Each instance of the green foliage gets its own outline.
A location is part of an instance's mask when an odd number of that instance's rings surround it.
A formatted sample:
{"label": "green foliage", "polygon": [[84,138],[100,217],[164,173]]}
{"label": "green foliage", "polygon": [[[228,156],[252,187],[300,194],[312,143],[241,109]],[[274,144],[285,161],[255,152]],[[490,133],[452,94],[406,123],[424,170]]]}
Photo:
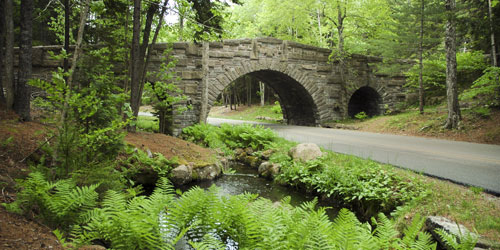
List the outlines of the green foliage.
{"label": "green foliage", "polygon": [[[28,210],[36,207],[45,219],[52,219],[54,224],[63,227],[66,231],[71,230],[70,238],[73,246],[80,246],[96,241],[104,242],[108,248],[119,249],[172,249],[181,238],[186,238],[190,245],[202,249],[222,249],[227,245],[236,246],[241,249],[386,249],[390,247],[396,249],[433,249],[425,233],[420,232],[422,224],[419,220],[411,225],[405,232],[405,237],[399,241],[393,222],[380,214],[376,229],[373,233],[369,224],[360,222],[353,213],[343,208],[334,220],[330,221],[323,208],[316,210],[317,200],[305,203],[297,207],[290,206],[290,198],[285,198],[277,205],[266,199],[257,199],[257,195],[247,194],[232,196],[221,196],[215,185],[207,191],[195,187],[176,198],[173,188],[167,179],[161,177],[154,192],[148,197],[142,196],[130,196],[125,193],[111,190],[107,191],[101,202],[97,202],[96,185],[78,187],[68,180],[49,182],[39,173],[32,173],[23,185],[23,190],[15,203],[6,205],[9,210]],[[64,235],[58,231],[57,236],[64,240]]]}
{"label": "green foliage", "polygon": [[159,123],[158,118],[154,117],[144,116],[138,116],[137,118],[136,125],[137,129],[142,131],[151,132],[158,132],[159,128]]}
{"label": "green foliage", "polygon": [[489,107],[484,107],[485,106],[481,107],[476,107],[472,109],[471,108],[471,113],[475,116],[479,118],[489,118],[491,114],[491,111]]}
{"label": "green foliage", "polygon": [[174,245],[170,241],[164,242],[159,216],[167,206],[173,203],[174,199],[174,194],[173,189],[166,179],[161,179],[152,195],[148,197],[140,196],[128,199],[125,194],[112,191],[107,192],[102,202],[100,207],[93,210],[90,220],[86,225],[80,227],[78,226],[72,231],[72,235],[77,245],[88,244],[95,240],[99,240],[109,243],[109,247],[115,249],[170,249]]}
{"label": "green foliage", "polygon": [[500,79],[499,81],[500,73],[500,67],[490,67],[485,69],[482,76],[477,79],[473,84],[470,89],[464,91],[460,98],[462,100],[476,100],[479,105],[500,106]]}
{"label": "green foliage", "polygon": [[120,164],[127,169],[122,169],[123,175],[124,175],[130,178],[139,171],[147,169],[150,169],[157,173],[159,177],[167,177],[169,172],[174,166],[178,165],[176,156],[171,159],[166,159],[163,155],[155,152],[151,158],[147,153],[138,149],[136,150],[134,149],[127,158]]}
{"label": "green foliage", "polygon": [[280,101],[275,101],[275,102],[271,109],[274,113],[278,114],[282,114],[282,111],[281,106],[279,102]]}
{"label": "green foliage", "polygon": [[90,212],[97,204],[98,194],[96,191],[98,184],[79,187],[70,179],[63,179],[53,182],[47,181],[46,177],[40,172],[34,172],[29,174],[27,179],[19,183],[21,190],[18,194],[15,203],[5,204],[8,211],[24,214],[29,213],[33,211],[38,212],[40,217],[47,223],[53,226],[61,228],[68,231],[72,225],[86,223]]}
{"label": "green foliage", "polygon": [[448,249],[459,250],[470,250],[474,249],[478,239],[476,235],[470,233],[466,235],[460,235],[458,240],[455,235],[451,234],[446,231],[442,229],[436,229],[436,233],[441,237],[442,243],[443,241]]}
{"label": "green foliage", "polygon": [[[66,177],[73,171],[81,168],[84,161],[90,166],[94,166],[104,162],[114,160],[122,147],[124,134],[122,129],[128,122],[123,122],[119,107],[124,104],[125,96],[115,83],[118,78],[114,76],[109,56],[110,51],[105,48],[91,51],[81,61],[83,70],[75,75],[75,80],[81,88],[69,89],[64,78],[69,75],[60,68],[53,73],[51,83],[38,79],[30,81],[30,84],[46,92],[46,105],[51,107],[54,116],[52,121],[57,127],[56,143],[52,145],[52,152],[57,152],[53,160],[54,165],[58,166],[56,170],[56,177]],[[85,63],[87,59],[93,63]],[[60,117],[65,114],[64,118]]]}
{"label": "green foliage", "polygon": [[[478,77],[482,71],[486,69],[487,65],[484,55],[481,51],[473,51],[469,52],[457,53],[457,77],[459,86],[461,90],[468,89],[473,81]],[[433,58],[425,59],[424,62],[423,77],[424,87],[427,97],[438,96],[444,96],[446,89],[446,61],[444,55],[441,55],[437,58]],[[419,67],[416,63],[406,74],[407,78],[407,86],[417,89],[418,87],[419,71]]]}
{"label": "green foliage", "polygon": [[292,161],[286,158],[280,161],[276,161],[274,157],[270,160],[282,165],[280,173],[276,178],[277,181],[291,185],[296,186],[327,195],[328,197],[332,196],[355,208],[361,217],[368,219],[380,212],[389,213],[397,207],[402,205],[418,197],[426,194],[426,188],[423,183],[414,178],[400,176],[387,166],[382,165],[373,161],[332,153],[327,153],[326,155],[316,160],[305,163]]}
{"label": "green foliage", "polygon": [[361,112],[357,113],[354,117],[359,120],[363,120],[369,117],[368,116],[364,111]]}
{"label": "green foliage", "polygon": [[272,130],[263,128],[262,126],[253,126],[249,124],[235,125],[222,124],[220,127],[217,127],[205,124],[197,124],[183,129],[183,137],[188,140],[202,144],[211,148],[218,148],[227,153],[236,148],[245,148],[250,147],[256,150],[262,150],[268,148],[273,141],[277,140],[277,135]]}
{"label": "green foliage", "polygon": [[197,124],[183,129],[182,136],[186,140],[200,144],[203,146],[208,147],[214,149],[219,149],[223,151],[227,155],[232,153],[231,149],[224,143],[220,137],[219,132],[220,134],[220,128],[208,124],[200,123],[202,124]]}

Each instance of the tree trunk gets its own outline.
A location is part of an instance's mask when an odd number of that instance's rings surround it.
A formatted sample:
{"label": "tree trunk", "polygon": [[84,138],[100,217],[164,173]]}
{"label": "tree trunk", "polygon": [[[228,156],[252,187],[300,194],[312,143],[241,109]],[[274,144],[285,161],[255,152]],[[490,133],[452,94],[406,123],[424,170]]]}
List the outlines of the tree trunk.
{"label": "tree trunk", "polygon": [[448,129],[453,129],[458,128],[461,119],[461,115],[458,101],[457,80],[457,68],[456,53],[455,22],[455,9],[456,7],[455,0],[446,0],[445,4],[447,15],[447,19],[445,39],[446,57],[447,66],[446,73],[447,97],[448,112],[448,116],[444,127]]}
{"label": "tree trunk", "polygon": [[81,48],[83,39],[83,35],[87,16],[89,8],[90,0],[85,0],[83,8],[81,11],[79,26],[77,37],[76,45],[74,50],[71,64],[71,68],[69,72],[67,79],[67,93],[65,93],[65,97],[64,106],[61,118],[63,123],[64,123],[68,109],[68,104],[71,97],[71,93],[73,88],[73,78],[76,68],[77,63]]}
{"label": "tree trunk", "polygon": [[4,0],[5,22],[5,63],[4,67],[6,95],[6,108],[11,109],[13,105],[14,101],[15,86],[14,81],[14,36],[13,13],[13,4],[12,0]]}
{"label": "tree trunk", "polygon": [[265,105],[265,86],[263,82],[259,81],[260,95],[260,105],[263,106]]}
{"label": "tree trunk", "polygon": [[[69,13],[70,11],[69,0],[64,0],[64,5],[65,9],[64,14],[65,25],[64,40],[64,50],[68,53],[69,53],[70,27],[70,22]],[[64,59],[63,65],[63,69],[65,73],[68,72],[69,68],[69,60],[66,56]],[[67,82],[67,78],[65,75],[65,79]]]}
{"label": "tree trunk", "polygon": [[[141,73],[141,85],[140,92],[142,93],[143,91],[146,75],[151,55],[151,51],[156,43],[156,42],[158,35],[163,23],[163,17],[167,8],[168,0],[165,0],[163,5],[161,9],[161,12],[159,16],[159,21],[157,26],[156,27],[154,35],[152,41],[152,43],[147,46],[147,52],[145,56],[145,60]],[[149,33],[151,28],[151,23],[149,23],[149,30],[144,31]],[[150,42],[148,40],[146,44]],[[152,15],[151,17],[151,22],[152,20]],[[147,39],[149,40],[149,35]],[[147,21],[146,26],[148,25]]]}
{"label": "tree trunk", "polygon": [[[144,68],[146,51],[149,43],[149,40],[152,24],[154,14],[159,7],[155,4],[151,4],[147,11],[142,44],[139,43],[140,31],[141,26],[140,21],[141,16],[140,10],[141,0],[134,0],[134,10],[132,52],[132,64],[133,62],[131,73],[131,101],[130,103],[135,121],[137,118],[141,102],[143,86],[143,81],[145,73],[146,73]],[[130,126],[128,131],[135,132],[135,126]]]}
{"label": "tree trunk", "polygon": [[1,72],[0,79],[0,107],[5,104],[5,97],[4,92],[3,83],[5,72],[3,72],[4,66],[4,51],[5,31],[5,9],[4,0],[0,0],[0,74]]}
{"label": "tree trunk", "polygon": [[317,14],[318,27],[319,35],[319,39],[320,39],[319,41],[322,46],[323,40],[323,39],[321,27],[321,21],[320,10],[318,7]]}
{"label": "tree trunk", "polygon": [[419,52],[418,50],[419,56],[419,108],[420,114],[424,114],[424,97],[423,76],[423,49],[424,21],[424,10],[425,6],[424,4],[424,0],[421,0],[420,24],[420,31]]}
{"label": "tree trunk", "polygon": [[[133,33],[131,49],[131,62],[130,79],[131,77],[130,86],[131,92],[130,103],[133,114],[133,120],[136,120],[138,114],[140,102],[140,95],[139,90],[140,86],[139,84],[141,76],[140,71],[140,58],[139,60],[140,52],[140,45],[139,41],[141,24],[141,0],[134,0],[133,26]],[[135,132],[137,126],[133,125],[128,127],[129,132]]]}
{"label": "tree trunk", "polygon": [[179,41],[183,42],[182,41],[184,40],[183,36],[184,28],[184,17],[183,15],[179,15]]}
{"label": "tree trunk", "polygon": [[343,22],[345,18],[345,14],[347,13],[342,14],[340,3],[339,2],[337,6],[338,8],[338,16],[337,28],[339,41],[338,46],[339,53],[342,58],[343,58],[344,54],[344,40],[343,31],[344,29]]}
{"label": "tree trunk", "polygon": [[18,80],[15,95],[14,110],[20,117],[24,121],[31,121],[30,112],[30,105],[31,89],[27,82],[31,77],[32,71],[32,16],[34,5],[32,0],[21,0],[21,22],[21,29],[19,59],[19,63]]}
{"label": "tree trunk", "polygon": [[[129,1],[126,2],[127,7],[125,24],[124,31],[125,29],[124,44],[126,47],[126,48],[130,49],[130,44],[128,39],[129,35],[129,22],[130,18],[129,7]],[[127,53],[127,55],[125,55],[125,67],[128,71],[129,75],[131,70],[130,58],[130,54]],[[129,81],[130,81],[129,77],[125,77],[124,82],[123,90],[126,95],[129,89]]]}
{"label": "tree trunk", "polygon": [[493,24],[492,7],[491,0],[488,0],[489,13],[489,17],[491,42],[491,46],[492,62],[492,66],[497,67],[498,65],[497,59],[496,50],[495,36],[493,26],[495,25]]}

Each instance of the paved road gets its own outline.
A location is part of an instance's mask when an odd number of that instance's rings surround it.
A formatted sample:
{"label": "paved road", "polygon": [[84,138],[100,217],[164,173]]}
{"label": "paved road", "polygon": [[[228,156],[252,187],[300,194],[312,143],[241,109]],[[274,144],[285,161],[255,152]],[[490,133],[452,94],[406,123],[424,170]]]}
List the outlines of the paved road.
{"label": "paved road", "polygon": [[[275,130],[277,134],[289,140],[300,142],[310,142],[315,143],[322,147],[336,152],[368,158],[379,162],[386,163],[405,168],[462,184],[478,186],[492,193],[500,194],[500,146],[414,137],[372,133],[347,130],[331,129],[313,127],[291,126],[261,123]],[[216,125],[223,123],[231,123],[236,124],[245,122],[232,120],[209,118],[208,123]]]}

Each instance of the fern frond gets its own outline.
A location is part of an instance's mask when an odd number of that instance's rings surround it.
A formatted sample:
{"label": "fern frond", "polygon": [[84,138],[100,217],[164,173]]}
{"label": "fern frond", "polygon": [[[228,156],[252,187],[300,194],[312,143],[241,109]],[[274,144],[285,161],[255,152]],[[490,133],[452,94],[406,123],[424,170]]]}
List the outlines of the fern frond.
{"label": "fern frond", "polygon": [[375,226],[376,224],[376,228],[374,231],[374,235],[376,240],[378,244],[381,249],[387,249],[391,248],[393,241],[398,241],[397,237],[399,233],[395,228],[394,222],[393,222],[382,213],[381,212],[378,216],[378,220],[374,221]]}

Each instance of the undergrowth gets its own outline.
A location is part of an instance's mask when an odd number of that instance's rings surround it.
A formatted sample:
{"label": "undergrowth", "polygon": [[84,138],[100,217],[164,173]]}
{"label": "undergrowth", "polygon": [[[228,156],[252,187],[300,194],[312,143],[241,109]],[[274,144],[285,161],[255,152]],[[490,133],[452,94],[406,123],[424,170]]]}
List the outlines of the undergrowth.
{"label": "undergrowth", "polygon": [[251,194],[228,196],[219,195],[217,188],[213,187],[206,191],[196,187],[177,198],[173,189],[166,178],[160,179],[156,189],[149,197],[128,195],[124,193],[110,190],[100,200],[95,190],[96,186],[79,187],[66,180],[49,183],[41,173],[32,173],[23,185],[25,187],[18,202],[6,206],[10,209],[24,209],[35,206],[39,207],[43,213],[47,213],[47,220],[51,215],[59,221],[64,221],[64,235],[58,231],[59,238],[72,240],[72,246],[77,247],[94,242],[102,242],[106,247],[114,249],[172,249],[183,246],[185,241],[197,249],[224,249],[229,243],[239,249],[435,249],[436,245],[428,233],[422,232],[423,218],[416,216],[410,226],[403,231],[402,238],[395,227],[394,222],[382,214],[372,219],[372,225],[360,222],[353,213],[346,209],[341,210],[334,220],[330,221],[325,213],[325,208],[316,209],[317,201],[307,202],[297,207],[290,206],[290,197],[285,198],[278,204]]}
{"label": "undergrowth", "polygon": [[367,220],[381,211],[388,214],[397,207],[402,205],[416,197],[425,196],[427,187],[416,178],[404,177],[394,172],[392,167],[356,157],[330,152],[325,152],[323,157],[307,162],[295,161],[288,155],[288,151],[294,144],[278,138],[270,129],[264,129],[263,127],[247,125],[239,125],[235,126],[224,124],[219,128],[211,125],[201,124],[186,128],[183,132],[186,139],[201,143],[206,146],[217,148],[223,148],[227,151],[237,148],[243,148],[250,147],[256,151],[254,155],[259,155],[260,151],[272,148],[274,152],[270,157],[270,162],[279,164],[281,168],[280,172],[276,177],[276,181],[302,189],[314,192],[322,196],[342,201],[343,205],[355,209],[362,218]]}

